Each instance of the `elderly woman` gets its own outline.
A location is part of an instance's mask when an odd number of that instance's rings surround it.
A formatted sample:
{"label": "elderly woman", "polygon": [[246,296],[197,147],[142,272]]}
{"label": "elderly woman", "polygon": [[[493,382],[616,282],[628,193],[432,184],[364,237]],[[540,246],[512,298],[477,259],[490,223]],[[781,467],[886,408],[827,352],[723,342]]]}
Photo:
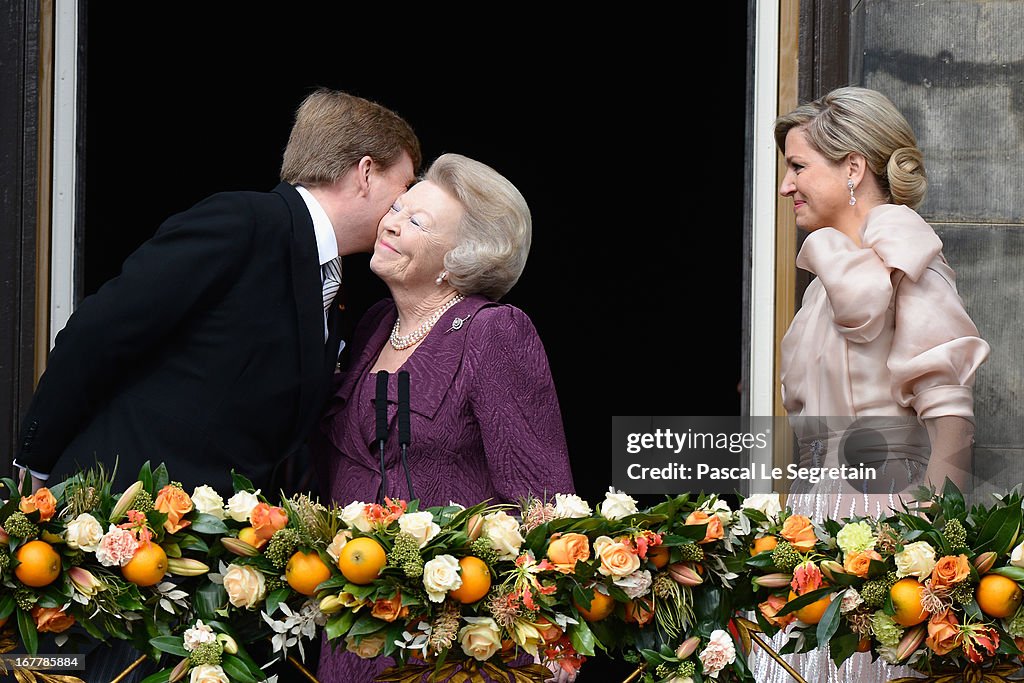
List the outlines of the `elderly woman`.
{"label": "elderly woman", "polygon": [[[555,493],[574,493],[559,404],[545,350],[531,321],[523,311],[498,301],[517,281],[524,268],[531,241],[531,215],[523,196],[509,181],[487,165],[456,154],[443,154],[430,166],[423,179],[400,197],[381,221],[370,266],[392,295],[369,309],[354,333],[351,363],[323,419],[316,456],[326,474],[332,500],[340,504],[384,499],[419,499],[421,508],[457,502],[468,506],[484,501],[514,503],[526,495],[551,499]],[[372,681],[392,660],[361,660],[350,653],[333,653],[324,645],[318,675],[321,681]],[[398,371],[409,371],[410,438],[406,466],[403,462],[396,419]],[[377,372],[387,371],[387,437],[382,459],[376,427]]]}

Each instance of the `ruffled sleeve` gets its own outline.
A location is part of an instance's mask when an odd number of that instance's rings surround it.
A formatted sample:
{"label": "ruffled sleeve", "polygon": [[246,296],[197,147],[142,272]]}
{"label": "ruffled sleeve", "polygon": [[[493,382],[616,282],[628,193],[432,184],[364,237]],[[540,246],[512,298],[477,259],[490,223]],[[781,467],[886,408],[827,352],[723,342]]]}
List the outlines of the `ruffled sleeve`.
{"label": "ruffled sleeve", "polygon": [[902,405],[911,407],[923,419],[952,415],[973,419],[973,388],[976,371],[989,355],[990,349],[966,311],[952,283],[953,272],[938,259],[934,266],[926,270],[917,281],[904,281],[898,286],[895,307],[895,329],[888,365],[892,376],[894,397]]}

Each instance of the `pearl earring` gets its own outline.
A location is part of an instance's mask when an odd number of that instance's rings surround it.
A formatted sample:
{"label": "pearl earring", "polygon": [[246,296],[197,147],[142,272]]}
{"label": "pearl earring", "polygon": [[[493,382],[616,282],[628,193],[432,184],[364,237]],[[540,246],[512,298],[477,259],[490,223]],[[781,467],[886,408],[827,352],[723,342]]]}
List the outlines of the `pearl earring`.
{"label": "pearl earring", "polygon": [[446,271],[441,271],[443,272],[435,279],[435,284],[439,286],[443,283],[449,273]]}
{"label": "pearl earring", "polygon": [[848,181],[847,185],[850,193],[849,204],[850,206],[854,206],[857,201],[854,195],[854,183],[851,177]]}

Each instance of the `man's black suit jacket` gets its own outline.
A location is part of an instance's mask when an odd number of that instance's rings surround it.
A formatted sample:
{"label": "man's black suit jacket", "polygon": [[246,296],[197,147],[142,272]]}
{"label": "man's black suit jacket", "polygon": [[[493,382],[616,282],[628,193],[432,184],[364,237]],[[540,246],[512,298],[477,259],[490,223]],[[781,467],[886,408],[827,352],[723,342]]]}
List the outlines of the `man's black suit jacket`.
{"label": "man's black suit jacket", "polygon": [[221,192],[168,219],[155,234],[125,261],[122,272],[82,302],[58,336],[22,426],[22,446],[16,461],[30,469],[51,473],[51,483],[102,460],[109,472],[118,457],[114,492],[134,481],[142,462],[166,463],[172,480],[181,481],[189,493],[193,485],[210,484],[225,496],[231,495],[231,469],[245,475],[272,500],[282,482],[274,478],[275,468],[285,457],[305,447],[306,436],[320,413],[338,357],[340,322],[336,309],[330,315],[331,337],[325,342],[320,266],[311,217],[299,193],[284,182],[270,192]]}

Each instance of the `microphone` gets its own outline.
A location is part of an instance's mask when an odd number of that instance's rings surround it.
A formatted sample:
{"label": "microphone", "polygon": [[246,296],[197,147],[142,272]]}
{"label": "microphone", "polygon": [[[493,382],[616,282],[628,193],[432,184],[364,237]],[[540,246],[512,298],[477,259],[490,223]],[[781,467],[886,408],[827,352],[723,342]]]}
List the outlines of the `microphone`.
{"label": "microphone", "polygon": [[387,391],[389,374],[385,369],[377,372],[375,407],[376,423],[376,435],[379,446],[381,482],[378,499],[383,505],[387,490],[387,478],[384,448],[387,437]]}
{"label": "microphone", "polygon": [[402,461],[406,477],[410,500],[415,499],[411,475],[407,460],[407,450],[411,440],[409,389],[409,375],[408,371],[403,370],[398,372],[398,430]]}

